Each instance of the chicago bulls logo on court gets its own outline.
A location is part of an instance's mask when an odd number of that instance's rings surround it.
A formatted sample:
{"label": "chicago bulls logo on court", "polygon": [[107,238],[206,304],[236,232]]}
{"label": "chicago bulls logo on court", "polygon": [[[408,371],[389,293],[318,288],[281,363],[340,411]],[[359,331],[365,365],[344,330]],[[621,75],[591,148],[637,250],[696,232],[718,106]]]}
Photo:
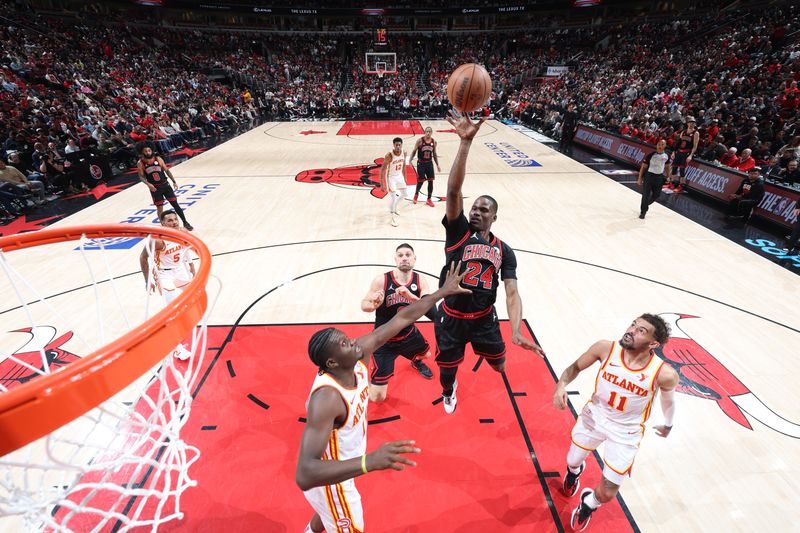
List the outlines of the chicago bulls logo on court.
{"label": "chicago bulls logo on court", "polygon": [[80,357],[63,349],[60,347],[72,338],[73,333],[69,332],[55,339],[57,331],[53,326],[38,326],[35,330],[31,327],[13,331],[30,335],[30,339],[21,347],[0,363],[0,384],[8,389],[11,389],[30,380],[44,371],[44,364],[42,360],[42,351],[50,372],[79,359]]}
{"label": "chicago bulls logo on court", "polygon": [[[328,183],[335,186],[370,189],[371,195],[380,199],[386,197],[386,193],[380,189],[380,174],[383,158],[378,158],[371,164],[356,165],[331,169],[320,169],[304,170],[295,176],[296,181],[304,183]],[[406,172],[406,195],[407,199],[412,199],[417,180],[416,170],[410,165],[406,165]],[[435,196],[431,199],[435,202],[443,202],[446,198]]]}
{"label": "chicago bulls logo on court", "polygon": [[680,379],[677,391],[686,394],[715,401],[727,416],[742,426],[752,430],[747,415],[779,433],[795,438],[800,438],[800,426],[780,416],[767,406],[756,396],[721,363],[679,327],[678,322],[682,319],[699,318],[691,315],[670,313],[663,313],[659,315],[671,326],[672,332],[671,338],[664,347],[656,350],[657,355],[666,361],[678,372]]}

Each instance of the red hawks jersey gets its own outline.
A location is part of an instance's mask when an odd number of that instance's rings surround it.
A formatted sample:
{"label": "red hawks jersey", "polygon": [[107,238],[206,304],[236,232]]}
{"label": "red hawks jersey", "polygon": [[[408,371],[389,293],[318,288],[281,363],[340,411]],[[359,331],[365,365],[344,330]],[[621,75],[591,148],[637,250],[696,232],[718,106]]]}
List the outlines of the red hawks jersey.
{"label": "red hawks jersey", "polygon": [[598,373],[594,393],[591,399],[593,418],[600,424],[606,421],[625,426],[641,426],[641,431],[644,432],[644,424],[649,418],[653,401],[657,395],[656,381],[664,361],[651,352],[650,359],[643,367],[636,369],[631,368],[626,365],[623,358],[623,348],[615,342]]}
{"label": "red hawks jersey", "polygon": [[358,361],[354,369],[356,384],[354,388],[348,388],[343,386],[327,373],[318,374],[313,382],[309,397],[317,390],[323,387],[332,387],[340,394],[347,408],[347,414],[345,422],[342,426],[332,431],[327,447],[321,459],[326,460],[346,460],[361,456],[366,453],[367,439],[366,435],[367,425],[367,410],[369,399],[369,372],[364,362]]}

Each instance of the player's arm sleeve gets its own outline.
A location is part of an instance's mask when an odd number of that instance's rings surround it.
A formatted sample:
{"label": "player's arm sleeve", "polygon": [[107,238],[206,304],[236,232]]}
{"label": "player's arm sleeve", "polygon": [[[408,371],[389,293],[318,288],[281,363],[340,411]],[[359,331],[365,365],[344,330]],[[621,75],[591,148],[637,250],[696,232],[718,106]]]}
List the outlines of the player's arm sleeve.
{"label": "player's arm sleeve", "polygon": [[462,210],[459,216],[452,220],[448,220],[446,215],[442,218],[442,223],[446,230],[446,249],[449,249],[461,243],[468,238],[470,228],[467,220]]}
{"label": "player's arm sleeve", "polygon": [[517,261],[513,249],[504,243],[502,245],[503,260],[501,266],[501,280],[512,279],[517,279],[516,268],[517,270]]}

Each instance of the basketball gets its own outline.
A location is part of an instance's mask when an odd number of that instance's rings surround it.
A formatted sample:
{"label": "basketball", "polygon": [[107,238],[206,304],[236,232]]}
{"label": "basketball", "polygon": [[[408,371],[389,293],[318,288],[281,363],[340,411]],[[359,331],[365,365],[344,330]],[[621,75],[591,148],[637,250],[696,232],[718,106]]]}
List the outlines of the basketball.
{"label": "basketball", "polygon": [[492,83],[491,78],[483,66],[473,63],[460,65],[450,76],[448,82],[447,96],[452,106],[460,112],[473,112],[483,107],[488,100],[492,90]]}

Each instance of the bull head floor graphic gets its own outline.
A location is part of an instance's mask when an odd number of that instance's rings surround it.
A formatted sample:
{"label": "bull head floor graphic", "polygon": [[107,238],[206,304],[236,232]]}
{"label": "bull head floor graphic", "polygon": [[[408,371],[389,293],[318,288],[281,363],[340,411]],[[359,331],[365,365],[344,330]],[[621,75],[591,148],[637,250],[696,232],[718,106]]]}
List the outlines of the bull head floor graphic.
{"label": "bull head floor graphic", "polygon": [[25,344],[4,360],[0,362],[0,384],[9,390],[28,381],[44,372],[44,365],[42,359],[42,350],[50,373],[51,372],[81,358],[60,347],[72,338],[73,333],[69,332],[56,339],[57,329],[51,326],[38,326],[35,331],[31,328],[18,329],[13,332],[29,334],[30,338]]}
{"label": "bull head floor graphic", "polygon": [[657,355],[674,368],[680,376],[677,392],[715,401],[727,416],[745,428],[753,429],[746,415],[760,422],[775,431],[794,438],[800,438],[800,426],[780,416],[767,406],[719,361],[681,329],[677,322],[683,319],[700,318],[692,315],[669,313],[659,314],[671,327],[672,331],[671,337],[664,347],[656,350]]}
{"label": "bull head floor graphic", "polygon": [[[365,164],[329,169],[314,169],[301,171],[295,177],[295,181],[305,183],[328,183],[335,186],[340,186],[370,189],[372,196],[381,199],[385,197],[387,193],[380,189],[380,174],[383,158],[376,158],[372,164]],[[406,191],[406,199],[412,199],[417,181],[417,174],[412,165],[406,165],[406,183],[408,187]],[[431,201],[438,202],[445,202],[445,197],[434,196]],[[421,195],[426,196],[427,189],[424,185]]]}

